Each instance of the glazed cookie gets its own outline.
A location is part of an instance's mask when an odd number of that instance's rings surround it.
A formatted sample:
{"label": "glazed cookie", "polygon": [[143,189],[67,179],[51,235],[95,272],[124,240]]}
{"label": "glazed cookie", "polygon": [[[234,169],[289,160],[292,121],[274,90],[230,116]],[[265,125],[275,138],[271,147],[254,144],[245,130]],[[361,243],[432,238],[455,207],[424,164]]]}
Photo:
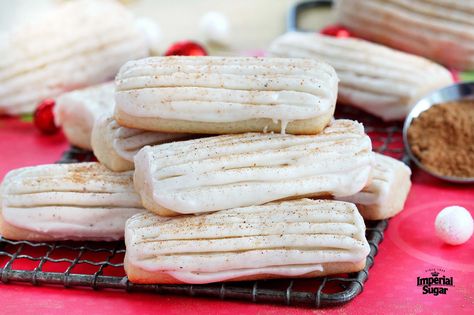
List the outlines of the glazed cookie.
{"label": "glazed cookie", "polygon": [[144,211],[141,205],[140,198],[135,192],[133,188],[131,172],[114,173],[98,163],[87,163],[42,165],[14,170],[7,174],[0,188],[0,234],[5,238],[17,240],[45,241],[62,240],[82,240],[109,241],[123,238],[125,221],[134,214]]}
{"label": "glazed cookie", "polygon": [[430,92],[453,83],[451,73],[443,67],[424,58],[394,50],[387,47],[356,38],[341,38],[311,33],[294,32],[285,34],[274,41],[269,50],[272,56],[287,57],[313,58],[326,61],[335,68],[340,79],[338,98],[338,102],[348,104],[362,109],[385,120],[399,120],[405,118],[417,100]]}
{"label": "glazed cookie", "polygon": [[119,126],[111,114],[105,114],[98,118],[95,123],[92,132],[92,146],[94,154],[100,162],[113,171],[119,171],[134,170],[134,165],[133,158],[138,151],[143,147],[147,145],[154,145],[191,138],[191,134],[165,133],[141,130],[124,127]]}
{"label": "glazed cookie", "polygon": [[296,199],[302,196],[349,196],[358,192],[367,184],[372,166],[371,140],[364,132],[362,124],[348,120],[337,120],[317,135],[291,135],[252,133],[233,135],[225,135],[144,147],[135,156],[134,184],[145,208],[161,215],[187,214],[222,210],[245,206],[258,205],[282,199]]}
{"label": "glazed cookie", "polygon": [[462,70],[474,70],[474,6],[473,1],[457,0],[338,0],[336,7],[339,22],[349,28],[355,35],[399,49],[435,60],[442,64]]}
{"label": "glazed cookie", "polygon": [[122,67],[116,78],[117,89],[115,118],[120,125],[132,128],[174,133],[220,134],[271,131],[294,134],[315,134],[321,131],[329,122],[333,116],[337,94],[338,79],[333,68],[325,63],[312,60],[273,58],[235,57],[176,57],[155,57],[129,62]]}
{"label": "glazed cookie", "polygon": [[0,113],[16,114],[32,111],[39,102],[47,98],[53,98],[67,91],[76,89],[112,80],[121,66],[128,60],[141,58],[149,55],[150,38],[147,31],[137,24],[135,17],[119,2],[108,0],[99,1],[91,0],[79,0],[62,3],[48,12],[25,24],[18,25],[0,41]]}
{"label": "glazed cookie", "polygon": [[394,216],[403,210],[404,205],[411,187],[411,179],[410,181],[411,172],[410,168],[400,161],[385,155],[374,153],[374,166],[371,175],[371,181],[362,191],[352,196],[339,198],[337,199],[355,203],[363,217],[368,220],[380,220],[389,218]]}
{"label": "glazed cookie", "polygon": [[126,247],[125,268],[129,280],[136,283],[188,283],[197,284],[226,281],[238,281],[277,278],[301,278],[360,271],[364,268],[366,258],[370,249],[365,236],[365,224],[354,204],[339,201],[303,199],[264,205],[232,209],[209,214],[165,218],[149,213],[135,215],[127,221],[125,236]]}
{"label": "glazed cookie", "polygon": [[115,89],[113,81],[112,82],[66,93],[60,96],[57,100],[54,108],[55,124],[62,127],[63,131],[68,140],[71,144],[81,148],[91,150],[91,137],[92,129],[96,120],[99,116],[108,112],[112,114],[114,106],[114,93]]}

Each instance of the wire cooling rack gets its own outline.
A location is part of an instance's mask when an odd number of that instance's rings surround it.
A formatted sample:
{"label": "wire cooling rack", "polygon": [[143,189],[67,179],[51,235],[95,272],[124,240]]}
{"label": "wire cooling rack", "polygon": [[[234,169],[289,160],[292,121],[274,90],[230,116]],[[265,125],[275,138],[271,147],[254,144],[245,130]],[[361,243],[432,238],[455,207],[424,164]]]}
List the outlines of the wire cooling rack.
{"label": "wire cooling rack", "polygon": [[[13,282],[25,282],[34,285],[61,285],[65,287],[87,287],[95,289],[113,289],[193,296],[201,296],[225,299],[237,299],[254,302],[321,307],[341,305],[350,301],[362,292],[364,284],[368,277],[369,270],[372,266],[388,222],[384,221],[366,221],[366,236],[370,245],[370,250],[365,268],[361,272],[308,279],[258,281],[197,285],[140,285],[129,282],[122,267],[125,251],[124,242],[65,242],[37,243],[25,241],[13,241],[0,238],[0,281],[4,283]],[[400,159],[403,155],[403,145],[401,135],[401,124],[387,124],[374,117],[349,107],[338,106],[336,117],[355,119],[365,124],[367,133],[372,137],[374,150]],[[92,153],[71,147],[61,158],[60,163],[90,161],[94,159]]]}

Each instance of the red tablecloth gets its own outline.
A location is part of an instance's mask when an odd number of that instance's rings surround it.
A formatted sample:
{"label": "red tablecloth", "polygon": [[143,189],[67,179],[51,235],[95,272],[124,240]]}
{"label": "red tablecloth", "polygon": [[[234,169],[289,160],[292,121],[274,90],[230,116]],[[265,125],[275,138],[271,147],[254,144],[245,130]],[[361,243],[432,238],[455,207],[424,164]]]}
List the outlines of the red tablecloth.
{"label": "red tablecloth", "polygon": [[[436,214],[444,207],[450,205],[462,205],[474,213],[474,187],[450,185],[436,180],[416,170],[413,176],[413,186],[404,211],[391,221],[362,294],[349,304],[339,308],[318,310],[320,314],[342,313],[347,314],[463,314],[474,313],[474,238],[464,245],[455,247],[445,245],[435,237],[433,224]],[[64,314],[95,314],[136,313],[203,314],[219,312],[225,314],[298,314],[314,312],[314,310],[270,305],[256,305],[248,303],[184,297],[110,291],[95,291],[84,289],[66,289],[58,287],[34,287],[30,285],[8,284],[0,284],[0,312],[6,314]],[[0,118],[0,179],[8,171],[14,168],[31,165],[54,162],[68,146],[62,135],[48,136],[39,135],[29,123],[22,122],[14,118]],[[429,276],[429,269],[442,269],[441,274],[454,278],[454,286],[449,288],[447,294],[435,296],[422,294],[422,287],[417,286],[417,277]]]}

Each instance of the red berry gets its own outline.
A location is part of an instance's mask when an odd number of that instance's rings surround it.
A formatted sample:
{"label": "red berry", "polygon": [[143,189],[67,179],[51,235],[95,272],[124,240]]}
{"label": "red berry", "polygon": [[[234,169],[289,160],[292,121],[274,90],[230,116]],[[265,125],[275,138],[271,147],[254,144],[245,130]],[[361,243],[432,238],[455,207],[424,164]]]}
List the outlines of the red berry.
{"label": "red berry", "polygon": [[51,134],[56,133],[59,129],[55,124],[54,120],[54,116],[53,109],[55,105],[55,101],[52,99],[46,99],[41,102],[34,112],[34,124],[39,131],[44,134]]}
{"label": "red berry", "polygon": [[186,56],[204,56],[208,55],[207,52],[204,47],[197,43],[192,41],[183,41],[172,44],[165,53],[165,56],[179,55]]}
{"label": "red berry", "polygon": [[344,27],[340,25],[331,25],[324,28],[320,31],[320,33],[325,35],[343,38],[351,37],[352,35],[347,28]]}
{"label": "red berry", "polygon": [[336,37],[343,38],[347,38],[351,37],[351,35],[349,31],[344,29],[342,29],[337,32]]}

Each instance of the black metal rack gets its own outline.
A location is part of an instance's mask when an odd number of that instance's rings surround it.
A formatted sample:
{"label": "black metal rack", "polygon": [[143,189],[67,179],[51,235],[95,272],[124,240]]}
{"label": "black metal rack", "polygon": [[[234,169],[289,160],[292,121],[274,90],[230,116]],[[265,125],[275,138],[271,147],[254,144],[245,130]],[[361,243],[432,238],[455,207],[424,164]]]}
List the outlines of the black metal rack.
{"label": "black metal rack", "polygon": [[[339,305],[349,302],[361,293],[376,255],[388,222],[384,221],[366,221],[367,228],[366,235],[371,248],[365,268],[361,272],[308,279],[256,281],[199,285],[141,285],[128,282],[123,269],[123,258],[125,251],[124,242],[89,242],[83,243],[65,242],[39,243],[24,241],[13,241],[0,238],[0,281],[4,283],[13,282],[26,282],[35,285],[62,285],[66,287],[87,287],[95,289],[113,289],[194,296],[203,296],[224,299],[236,299],[256,302],[311,306],[315,308]],[[349,107],[339,106],[335,117],[354,119],[364,123],[367,132],[372,138],[374,150],[401,159],[404,153],[401,132],[401,125],[397,123],[385,123],[370,115]],[[89,161],[94,159],[92,153],[71,147],[61,158],[60,163]]]}
{"label": "black metal rack", "polygon": [[[130,291],[144,291],[165,294],[171,294],[213,297],[223,299],[240,299],[254,302],[283,303],[289,305],[311,305],[318,307],[343,304],[353,299],[362,291],[364,283],[368,277],[368,271],[372,265],[387,224],[386,220],[369,222],[366,234],[371,248],[364,271],[334,277],[330,276],[314,279],[278,280],[226,283],[199,285],[143,285],[130,283],[125,276],[112,276],[104,275],[104,269],[110,267],[123,268],[123,262],[111,262],[115,257],[122,261],[125,250],[123,242],[115,242],[107,244],[99,243],[88,243],[80,244],[56,242],[52,243],[22,241],[0,240],[1,249],[0,254],[1,260],[0,279],[3,283],[14,282],[28,282],[34,285],[62,285],[66,287],[89,287],[95,289],[120,289]],[[46,264],[63,264],[64,272],[43,271]],[[73,271],[78,265],[87,265],[88,269],[96,269],[94,273],[78,273]],[[54,251],[68,250],[76,255],[65,257],[53,258]],[[81,258],[87,253],[102,253],[103,259],[89,259]],[[28,259],[29,265],[23,269],[14,266],[15,262]]]}

